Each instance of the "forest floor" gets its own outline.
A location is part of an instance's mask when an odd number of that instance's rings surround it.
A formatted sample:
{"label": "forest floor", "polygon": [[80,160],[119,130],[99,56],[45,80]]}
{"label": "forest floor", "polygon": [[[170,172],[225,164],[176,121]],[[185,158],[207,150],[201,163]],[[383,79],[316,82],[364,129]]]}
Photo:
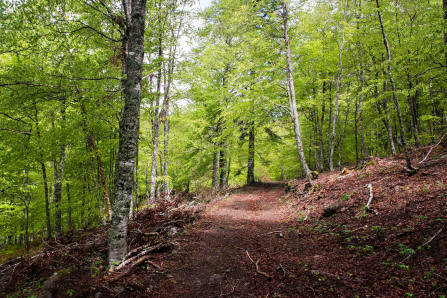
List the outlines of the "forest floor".
{"label": "forest floor", "polygon": [[[233,190],[207,204],[199,205],[164,202],[158,206],[140,211],[130,226],[129,245],[131,249],[162,244],[147,260],[127,271],[108,274],[105,266],[107,227],[67,236],[58,242],[47,243],[45,247],[31,255],[12,260],[0,266],[0,296],[28,296],[51,293],[52,297],[245,297],[354,297],[358,296],[405,297],[443,297],[447,292],[447,147],[438,146],[415,175],[409,175],[402,167],[402,157],[375,158],[361,169],[321,174],[314,182],[318,185],[310,191],[304,191],[305,180],[295,180],[288,183],[259,183]],[[413,162],[421,161],[429,149],[413,151]],[[369,209],[365,207],[372,193]]]}

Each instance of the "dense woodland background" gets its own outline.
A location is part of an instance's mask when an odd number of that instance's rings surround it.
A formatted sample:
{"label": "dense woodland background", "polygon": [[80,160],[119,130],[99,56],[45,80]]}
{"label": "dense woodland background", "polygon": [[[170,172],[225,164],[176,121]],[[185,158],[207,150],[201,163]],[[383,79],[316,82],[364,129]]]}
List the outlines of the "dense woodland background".
{"label": "dense woodland background", "polygon": [[[135,169],[134,196],[131,212],[161,196],[169,196],[181,192],[217,192],[231,186],[259,181],[282,180],[306,175],[298,154],[290,102],[291,94],[285,38],[285,15],[288,19],[292,72],[305,159],[310,170],[322,171],[356,163],[368,156],[384,156],[404,152],[406,148],[418,147],[434,143],[445,133],[447,121],[447,5],[446,0],[304,1],[289,1],[287,16],[281,1],[219,0],[203,11],[191,11],[189,0],[148,0],[146,12],[145,51],[138,151]],[[30,240],[41,237],[58,238],[62,233],[107,223],[114,203],[115,172],[123,98],[121,91],[124,70],[122,39],[124,27],[120,0],[73,0],[69,1],[13,0],[0,2],[0,238],[2,245],[16,244],[28,247]]]}

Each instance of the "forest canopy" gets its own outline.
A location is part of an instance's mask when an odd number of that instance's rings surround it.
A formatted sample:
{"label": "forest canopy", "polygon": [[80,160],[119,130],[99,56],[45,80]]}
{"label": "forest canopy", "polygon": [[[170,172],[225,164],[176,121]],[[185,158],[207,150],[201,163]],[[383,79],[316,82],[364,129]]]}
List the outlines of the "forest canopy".
{"label": "forest canopy", "polygon": [[[311,171],[334,170],[348,164],[355,164],[369,156],[406,155],[409,149],[436,143],[447,129],[447,0],[373,0],[309,0],[289,1],[267,0],[215,0],[209,7],[199,11],[191,10],[191,0],[149,0],[145,1],[85,0],[58,1],[30,0],[14,1],[0,2],[0,242],[29,246],[30,241],[39,237],[58,238],[62,233],[108,223],[117,204],[120,146],[129,95],[126,87],[136,73],[129,72],[134,66],[132,46],[144,47],[139,78],[141,86],[133,119],[138,123],[126,126],[136,132],[130,174],[129,215],[160,197],[170,197],[180,192],[220,192],[231,186],[309,176]],[[139,40],[134,39],[138,15],[141,27]],[[136,13],[136,7],[144,11],[145,19]],[[407,157],[407,169],[414,167]]]}

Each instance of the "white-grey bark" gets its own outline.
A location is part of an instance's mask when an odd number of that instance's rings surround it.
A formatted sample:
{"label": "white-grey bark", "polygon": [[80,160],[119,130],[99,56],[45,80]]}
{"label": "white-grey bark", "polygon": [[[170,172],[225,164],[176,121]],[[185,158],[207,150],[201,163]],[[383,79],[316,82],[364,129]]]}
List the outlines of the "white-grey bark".
{"label": "white-grey bark", "polygon": [[142,92],[142,75],[144,51],[144,39],[146,4],[146,0],[123,0],[123,5],[126,17],[126,24],[123,43],[127,51],[125,53],[125,75],[122,81],[122,92],[124,96],[124,106],[121,120],[119,126],[119,147],[115,171],[115,200],[108,238],[108,261],[110,270],[114,270],[116,262],[121,262],[124,258],[127,251],[127,232],[130,202],[133,196],[134,176],[135,160],[137,152],[139,125],[141,90]]}
{"label": "white-grey bark", "polygon": [[407,146],[405,134],[405,129],[399,103],[396,94],[396,89],[394,81],[392,74],[391,65],[391,56],[389,47],[384,27],[383,23],[379,4],[378,0],[376,2],[378,17],[382,33],[383,41],[386,50],[388,63],[388,76],[392,87],[393,97],[399,122],[400,130],[401,135],[400,135],[406,161],[407,166],[410,170],[414,171],[415,169],[412,165]]}
{"label": "white-grey bark", "polygon": [[340,89],[341,76],[343,68],[342,54],[345,42],[345,26],[346,18],[347,0],[345,6],[343,10],[343,19],[342,40],[339,46],[339,67],[336,80],[336,96],[334,106],[334,110],[332,118],[332,130],[330,138],[330,144],[329,165],[330,171],[334,171],[334,163],[333,159],[335,146],[336,126],[338,114],[338,108]]}
{"label": "white-grey bark", "polygon": [[295,93],[293,75],[293,69],[291,59],[290,43],[288,31],[288,16],[287,3],[282,0],[282,15],[284,27],[284,36],[283,36],[286,49],[286,60],[287,68],[286,66],[288,87],[290,112],[292,119],[293,123],[293,127],[295,135],[295,139],[297,146],[299,158],[306,178],[310,178],[310,170],[307,164],[306,159],[304,153],[301,135],[298,113],[297,110]]}

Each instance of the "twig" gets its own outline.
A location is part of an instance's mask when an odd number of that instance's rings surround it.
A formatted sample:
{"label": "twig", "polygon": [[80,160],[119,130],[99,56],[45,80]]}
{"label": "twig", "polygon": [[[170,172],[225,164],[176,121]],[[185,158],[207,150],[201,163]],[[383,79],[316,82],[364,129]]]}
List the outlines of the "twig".
{"label": "twig", "polygon": [[373,198],[373,194],[372,185],[371,183],[367,185],[370,194],[369,199],[365,207],[366,210],[375,214],[376,215],[378,215],[378,212],[375,210],[369,207],[371,202]]}
{"label": "twig", "polygon": [[255,264],[256,270],[257,273],[262,275],[268,278],[270,278],[270,276],[266,273],[259,270],[259,266],[258,265],[260,261],[259,259],[255,262],[251,257],[248,252],[247,250],[246,253],[252,263],[253,262]]}
{"label": "twig", "polygon": [[231,282],[226,274],[225,273],[225,277],[228,282],[230,285],[232,289],[230,292],[225,294],[221,292],[220,296],[227,296],[232,294],[233,292],[234,294],[235,288],[235,287]]}
{"label": "twig", "polygon": [[419,166],[420,165],[427,159],[429,155],[435,147],[437,147],[442,141],[447,134],[447,133],[443,135],[436,145],[432,146],[429,151],[426,155],[423,160],[419,162]]}
{"label": "twig", "polygon": [[[432,242],[443,230],[443,228],[442,228],[440,229],[439,229],[437,233],[421,246],[421,248],[423,248]],[[409,254],[406,258],[401,261],[400,263],[403,263],[417,252],[412,252],[414,253]]]}
{"label": "twig", "polygon": [[307,212],[306,216],[304,217],[303,222],[306,221],[310,213],[310,209],[308,209]]}
{"label": "twig", "polygon": [[281,238],[282,236],[282,231],[273,231],[271,232],[270,232],[258,235],[258,237],[264,236],[267,235],[279,233]]}

